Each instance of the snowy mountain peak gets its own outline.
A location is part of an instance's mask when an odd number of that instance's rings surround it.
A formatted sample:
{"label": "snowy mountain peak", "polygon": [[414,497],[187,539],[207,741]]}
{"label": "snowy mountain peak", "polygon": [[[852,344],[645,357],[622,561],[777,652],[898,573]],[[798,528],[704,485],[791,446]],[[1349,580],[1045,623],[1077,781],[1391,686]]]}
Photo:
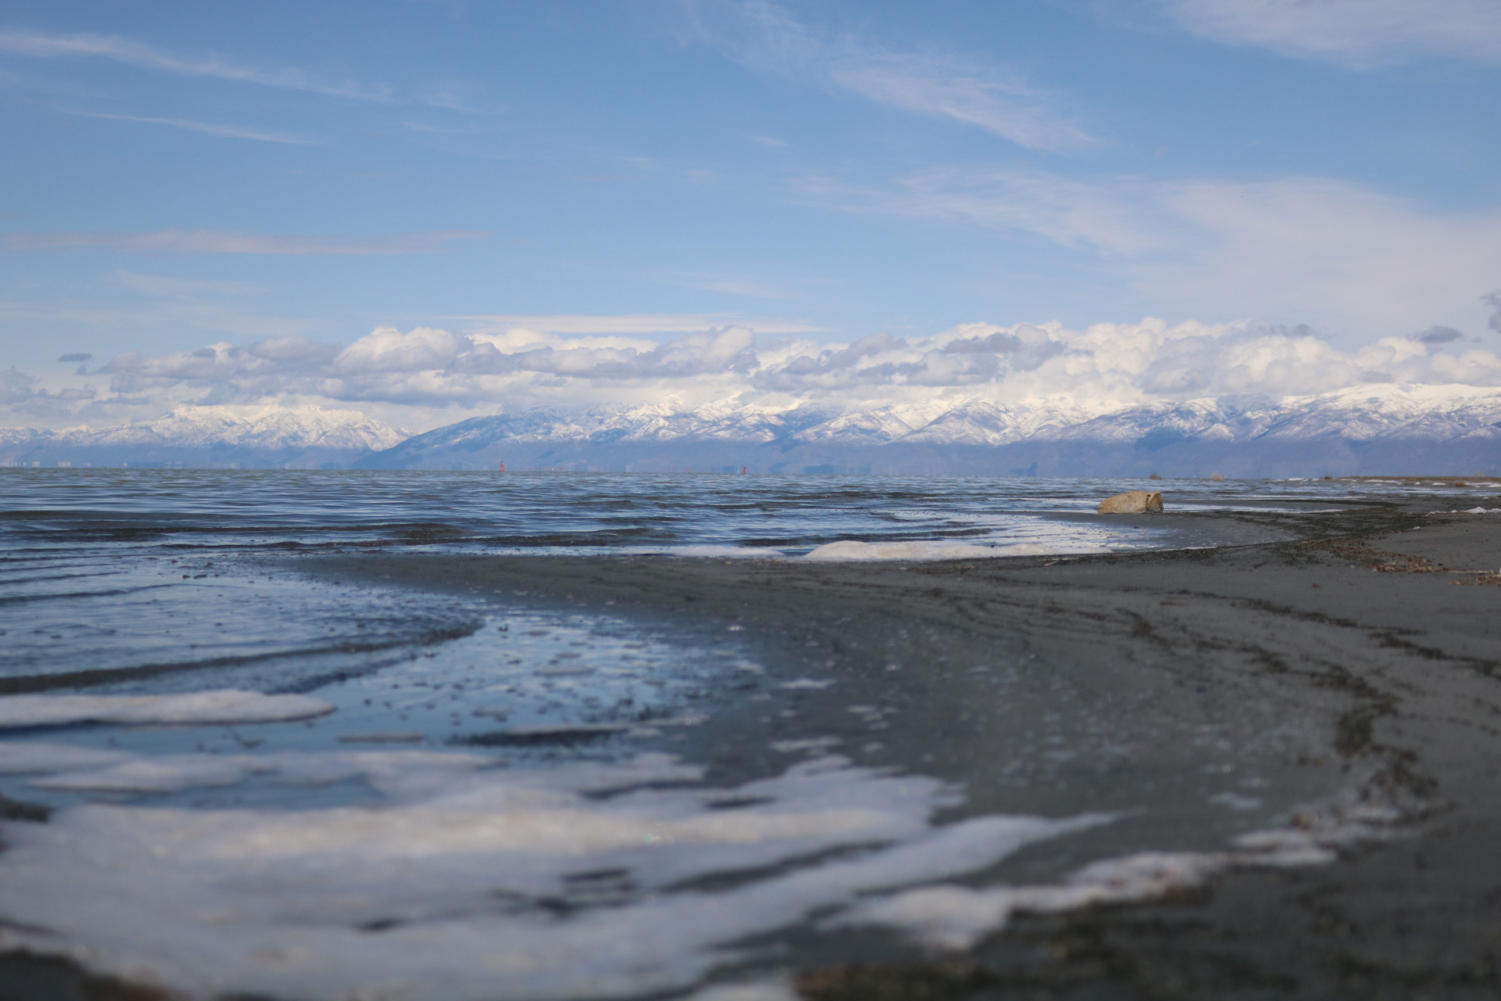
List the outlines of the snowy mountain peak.
{"label": "snowy mountain peak", "polygon": [[182,407],[153,420],[103,429],[80,428],[63,434],[67,437],[99,444],[155,444],[181,446],[204,446],[227,445],[274,449],[291,448],[312,448],[378,450],[391,447],[408,437],[404,432],[354,410],[313,407],[233,407],[209,405]]}

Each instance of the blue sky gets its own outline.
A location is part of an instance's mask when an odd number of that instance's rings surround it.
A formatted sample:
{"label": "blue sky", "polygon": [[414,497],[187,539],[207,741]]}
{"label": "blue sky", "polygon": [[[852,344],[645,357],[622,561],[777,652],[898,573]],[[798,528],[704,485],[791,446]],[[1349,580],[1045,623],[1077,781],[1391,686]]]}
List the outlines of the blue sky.
{"label": "blue sky", "polygon": [[[191,402],[350,405],[423,426],[523,404],[718,398],[727,391],[813,395],[854,390],[784,377],[865,338],[861,399],[940,392],[1111,396],[1169,392],[1142,377],[1148,366],[1199,365],[1205,377],[1168,380],[1184,393],[1214,390],[1206,373],[1250,343],[1265,355],[1232,390],[1306,392],[1365,379],[1496,384],[1501,323],[1501,6],[1491,0],[1209,0],[904,3],[593,0],[588,2],[10,3],[0,17],[0,108],[8,149],[0,164],[0,424],[42,426],[140,419]],[[1054,359],[1050,377],[1007,382],[1017,364],[982,367],[949,384],[912,361],[975,334],[1042,329],[1063,358],[1090,351],[1101,383]],[[1286,375],[1311,365],[1333,373],[1329,385]],[[663,345],[698,360],[663,367]]]}

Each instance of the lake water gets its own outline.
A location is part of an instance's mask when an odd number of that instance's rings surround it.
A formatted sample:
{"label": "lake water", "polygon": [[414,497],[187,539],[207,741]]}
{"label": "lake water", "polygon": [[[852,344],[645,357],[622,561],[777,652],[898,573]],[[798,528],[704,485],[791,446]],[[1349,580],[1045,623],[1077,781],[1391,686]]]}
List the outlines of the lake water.
{"label": "lake water", "polygon": [[[292,998],[384,997],[787,997],[755,939],[819,918],[822,928],[864,923],[922,931],[936,945],[965,945],[970,925],[951,916],[1018,906],[1057,907],[1130,896],[1193,874],[1193,858],[1118,862],[1070,884],[962,900],[922,889],[993,865],[1023,847],[1109,824],[1113,816],[1085,808],[1070,816],[987,815],[940,822],[964,791],[927,776],[859,766],[816,737],[774,748],[786,766],[732,789],[706,784],[703,765],[677,753],[685,735],[712,724],[726,698],[765,700],[771,712],[797,687],[828,683],[767,662],[745,633],[666,629],[610,613],[318,579],[296,568],[329,553],[661,554],[670,559],[915,559],[1213,546],[1223,541],[1216,521],[1098,518],[1097,498],[1146,483],[1011,479],[0,469],[0,794],[55,810],[48,824],[0,823],[0,946],[69,954],[91,966],[205,997],[234,992]],[[1324,510],[1366,497],[1370,488],[1341,482],[1227,483],[1160,482],[1174,511],[1247,513],[1237,543],[1256,539],[1255,516]],[[1257,802],[1254,784],[1223,794],[1229,811]],[[1305,843],[1288,848],[1289,862],[1328,857]],[[736,987],[736,967],[763,971]]]}

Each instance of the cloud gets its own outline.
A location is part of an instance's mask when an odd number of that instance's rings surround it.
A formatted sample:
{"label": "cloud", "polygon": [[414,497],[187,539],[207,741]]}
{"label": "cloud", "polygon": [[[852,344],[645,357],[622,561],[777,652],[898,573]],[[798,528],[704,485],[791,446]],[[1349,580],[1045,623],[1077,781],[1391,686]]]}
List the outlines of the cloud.
{"label": "cloud", "polygon": [[948,52],[897,51],[852,35],[827,37],[770,0],[692,0],[684,6],[688,20],[688,39],[718,48],[746,66],[792,77],[810,78],[833,91],[848,93],[890,107],[975,127],[1024,147],[1053,152],[1089,144],[1093,138],[1053,108],[1054,101],[1016,75]]}
{"label": "cloud", "polygon": [[[762,347],[749,327],[730,326],[694,331],[659,343],[607,335],[515,331],[504,335],[466,334],[435,327],[380,327],[344,346],[314,343],[300,336],[268,338],[244,346],[221,342],[159,356],[127,351],[90,372],[42,386],[33,374],[14,372],[4,381],[5,405],[15,412],[59,414],[156,401],[163,408],[193,402],[253,404],[289,398],[335,405],[385,408],[386,418],[415,427],[452,422],[451,407],[521,411],[538,405],[567,410],[676,397],[691,406],[727,401],[776,407],[815,405],[827,409],[868,409],[900,403],[942,406],[955,400],[983,400],[1002,407],[1047,400],[1076,411],[1099,411],[1147,403],[1227,396],[1272,397],[1316,393],[1376,382],[1501,386],[1501,355],[1454,339],[1393,336],[1345,350],[1310,327],[1146,321],[1069,328],[1059,324],[965,324],[927,336],[870,335],[845,344],[783,342]],[[402,418],[402,409],[424,415]]]}
{"label": "cloud", "polygon": [[1501,334],[1501,289],[1484,296],[1482,301],[1493,309],[1488,321],[1488,327],[1493,331]]}
{"label": "cloud", "polygon": [[290,255],[378,255],[434,252],[453,240],[477,238],[485,234],[474,231],[448,230],[366,237],[345,237],[268,235],[205,230],[161,230],[142,232],[69,231],[0,233],[0,251],[24,251],[95,248],[134,252]]}
{"label": "cloud", "polygon": [[69,352],[59,356],[58,361],[62,363],[82,363],[91,360],[93,356],[90,352]]}
{"label": "cloud", "polygon": [[317,344],[295,334],[261,341],[247,347],[220,342],[193,350],[153,356],[134,351],[115,356],[96,371],[110,377],[110,390],[118,395],[178,389],[212,390],[218,398],[257,399],[269,394],[314,390],[319,380],[332,370],[340,350],[335,346]]}
{"label": "cloud", "polygon": [[1449,343],[1463,339],[1464,335],[1458,330],[1451,327],[1436,325],[1425,330],[1411,335],[1411,339],[1421,343],[1434,344]]}
{"label": "cloud", "polygon": [[1423,329],[1437,318],[1461,329],[1474,321],[1477,291],[1492,286],[1501,268],[1501,211],[1460,213],[1437,211],[1351,183],[1321,178],[1293,178],[1256,182],[1166,180],[1120,177],[1084,180],[1047,173],[978,168],[935,168],[895,179],[882,186],[851,185],[826,177],[804,178],[803,196],[827,207],[1029,233],[1089,256],[1115,272],[1159,309],[1223,318],[1252,317],[1284,322],[1305,320],[1365,337]]}
{"label": "cloud", "polygon": [[509,331],[516,328],[562,334],[612,333],[617,334],[650,334],[692,332],[725,325],[744,325],[766,334],[819,333],[823,328],[798,321],[750,318],[731,314],[485,314],[449,317],[465,322],[471,332],[480,333]]}
{"label": "cloud", "polygon": [[1365,66],[1425,56],[1452,57],[1483,62],[1501,62],[1501,7],[1492,0],[1159,0],[1163,12],[1179,26],[1202,37],[1233,44],[1263,47],[1297,56]]}
{"label": "cloud", "polygon": [[9,409],[13,414],[47,418],[67,417],[96,397],[95,389],[87,386],[69,386],[53,390],[45,387],[34,375],[14,368],[0,370],[0,406]]}
{"label": "cloud", "polygon": [[34,395],[35,377],[14,368],[0,370],[0,403],[13,404],[28,400]]}
{"label": "cloud", "polygon": [[1065,246],[1122,255],[1138,255],[1158,249],[1165,241],[1149,183],[1125,177],[1096,181],[1077,180],[1050,173],[979,167],[934,167],[902,176],[883,186],[855,186],[825,175],[808,175],[797,181],[803,195],[832,207],[851,211],[888,213],[918,219],[946,221],[1031,232]]}
{"label": "cloud", "polygon": [[236,281],[185,279],[179,277],[147,274],[121,269],[114,273],[116,281],[125,288],[150,296],[174,299],[195,299],[206,296],[239,296],[253,292],[257,288],[247,283]]}
{"label": "cloud", "polygon": [[692,287],[711,292],[742,297],[782,300],[792,298],[782,290],[752,280],[728,278],[704,280],[692,284]]}
{"label": "cloud", "polygon": [[114,121],[157,125],[222,137],[276,144],[305,145],[317,145],[318,140],[279,133],[261,131],[235,126],[202,122],[194,120],[110,113],[72,109],[57,109],[67,115]]}
{"label": "cloud", "polygon": [[16,30],[2,30],[0,34],[0,51],[35,58],[97,58],[135,67],[191,77],[216,79],[255,85],[304,91],[338,97],[383,101],[391,99],[390,88],[362,84],[354,81],[332,82],[317,79],[300,70],[288,68],[271,69],[235,63],[216,56],[188,56],[176,54],[142,42],[116,36],[95,34],[46,34]]}
{"label": "cloud", "polygon": [[186,328],[239,338],[299,335],[316,325],[306,317],[281,315],[240,308],[190,295],[156,297],[136,308],[79,305],[66,302],[21,302],[0,300],[0,329],[18,337],[27,331],[75,337],[80,328],[92,328],[113,343],[135,336],[151,336],[163,329]]}
{"label": "cloud", "polygon": [[1030,149],[1055,151],[1088,145],[1093,139],[1077,126],[1059,117],[1045,102],[1042,95],[1020,81],[1009,78],[990,69],[945,56],[904,55],[857,49],[853,54],[837,57],[828,68],[829,79],[837,86],[867,99],[927,116],[945,118],[981,129]]}
{"label": "cloud", "polygon": [[459,135],[465,133],[468,129],[441,126],[415,121],[403,121],[402,126],[408,130],[424,134],[447,136]]}
{"label": "cloud", "polygon": [[467,340],[445,330],[423,327],[416,328],[404,334],[394,328],[382,327],[361,338],[342,351],[334,360],[334,368],[342,372],[398,371],[444,368],[454,361],[469,344]]}

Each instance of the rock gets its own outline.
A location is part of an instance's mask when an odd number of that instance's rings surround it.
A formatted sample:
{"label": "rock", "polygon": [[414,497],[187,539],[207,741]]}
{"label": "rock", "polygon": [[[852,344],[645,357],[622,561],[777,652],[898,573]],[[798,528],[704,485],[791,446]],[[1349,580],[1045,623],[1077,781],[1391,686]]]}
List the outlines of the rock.
{"label": "rock", "polygon": [[1097,507],[1098,513],[1111,513],[1134,514],[1153,512],[1161,512],[1163,508],[1162,493],[1137,490],[1122,493],[1108,498],[1100,502]]}

